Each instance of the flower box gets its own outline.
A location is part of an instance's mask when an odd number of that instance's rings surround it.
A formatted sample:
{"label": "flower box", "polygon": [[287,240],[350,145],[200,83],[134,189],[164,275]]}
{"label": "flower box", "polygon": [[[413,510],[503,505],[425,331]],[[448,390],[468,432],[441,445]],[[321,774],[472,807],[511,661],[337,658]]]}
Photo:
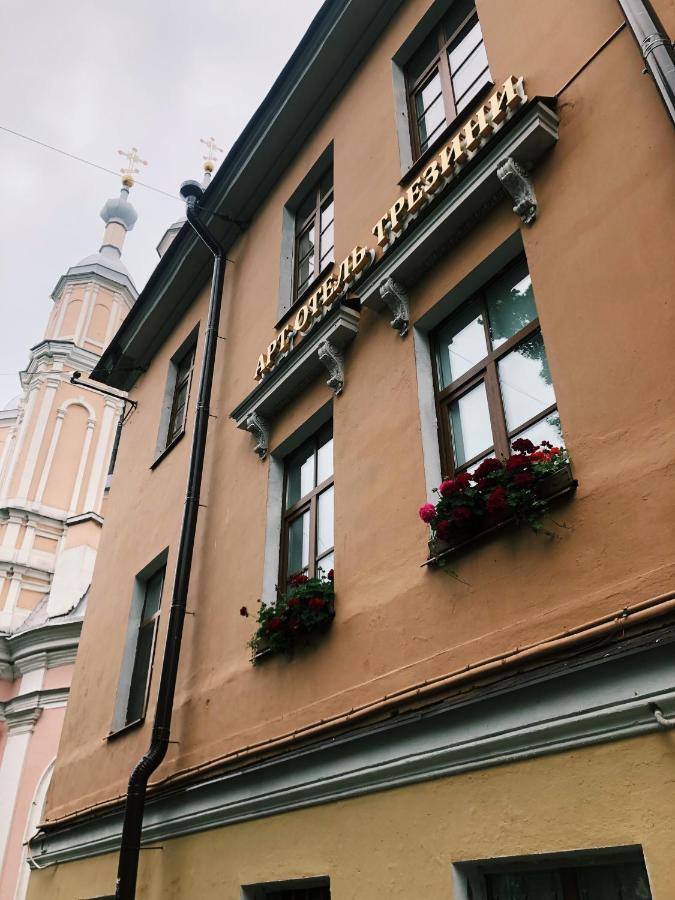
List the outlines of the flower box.
{"label": "flower box", "polygon": [[[302,574],[290,577],[285,591],[278,590],[275,604],[263,604],[259,601],[256,630],[249,642],[252,663],[256,665],[272,655],[282,654],[291,655],[297,650],[309,645],[317,635],[325,633],[331,626],[335,616],[334,603],[333,570],[324,578],[310,578]],[[246,607],[241,607],[240,614],[246,618],[250,615]]]}
{"label": "flower box", "polygon": [[420,510],[420,517],[429,524],[433,534],[428,542],[430,558],[422,565],[438,565],[451,553],[508,525],[525,522],[536,531],[544,531],[541,520],[550,502],[573,491],[576,487],[566,450],[546,444],[536,446],[524,438],[514,443],[515,455],[506,460],[488,459],[472,473],[465,473],[442,483],[436,492],[440,497],[436,504],[426,504]]}

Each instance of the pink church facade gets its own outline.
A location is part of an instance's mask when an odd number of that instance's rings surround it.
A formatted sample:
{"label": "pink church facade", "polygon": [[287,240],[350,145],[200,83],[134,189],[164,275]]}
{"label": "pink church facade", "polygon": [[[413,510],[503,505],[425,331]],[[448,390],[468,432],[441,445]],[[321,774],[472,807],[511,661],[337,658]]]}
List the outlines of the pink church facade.
{"label": "pink church facade", "polygon": [[25,844],[39,824],[61,731],[82,624],[110,486],[110,466],[118,423],[124,412],[124,395],[102,395],[86,378],[135,301],[138,292],[120,256],[126,233],[133,228],[137,215],[127,196],[133,179],[126,177],[119,197],[107,201],[101,213],[105,226],[102,247],[62,275],[52,294],[53,306],[42,340],[31,348],[28,365],[21,375],[22,393],[15,407],[0,411],[0,899],[22,900],[26,895],[29,873]]}

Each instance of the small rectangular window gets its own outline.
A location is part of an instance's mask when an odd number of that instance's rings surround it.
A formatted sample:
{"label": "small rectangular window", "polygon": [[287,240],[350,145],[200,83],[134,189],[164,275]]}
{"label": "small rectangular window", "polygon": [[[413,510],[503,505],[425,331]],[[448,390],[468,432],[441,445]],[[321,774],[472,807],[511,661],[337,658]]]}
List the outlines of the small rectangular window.
{"label": "small rectangular window", "polygon": [[298,206],[295,213],[295,224],[293,300],[298,299],[326,266],[334,260],[334,210],[332,170],[323,176],[305,196]]}
{"label": "small rectangular window", "polygon": [[142,607],[137,631],[135,649],[124,725],[140,720],[144,717],[151,674],[165,573],[164,565],[144,582]]}
{"label": "small rectangular window", "polygon": [[449,474],[473,467],[489,454],[508,457],[512,441],[518,437],[526,437],[536,443],[546,440],[557,446],[563,442],[554,389],[536,309],[531,280],[525,259],[521,258],[459,308],[435,333],[435,371],[437,412],[441,441],[443,472]]}
{"label": "small rectangular window", "polygon": [[414,157],[420,157],[441,133],[469,104],[491,79],[481,28],[473,0],[455,0],[448,12],[434,31],[422,43],[406,65],[406,80]]}
{"label": "small rectangular window", "polygon": [[324,576],[334,567],[334,495],[332,423],[328,423],[286,459],[281,551],[281,584],[285,584],[290,575],[305,574],[310,578]]}
{"label": "small rectangular window", "polygon": [[175,363],[176,369],[172,403],[167,432],[166,445],[170,445],[184,430],[195,355],[195,349],[194,345]]}
{"label": "small rectangular window", "polygon": [[329,882],[326,877],[295,880],[281,883],[250,885],[243,888],[242,893],[243,900],[331,900],[331,894]]}

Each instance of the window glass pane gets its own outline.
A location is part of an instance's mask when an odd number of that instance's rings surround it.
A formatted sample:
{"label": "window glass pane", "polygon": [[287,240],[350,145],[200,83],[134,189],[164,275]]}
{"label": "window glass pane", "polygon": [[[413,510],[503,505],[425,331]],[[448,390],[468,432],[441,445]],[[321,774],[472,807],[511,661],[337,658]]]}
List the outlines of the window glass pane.
{"label": "window glass pane", "polygon": [[333,440],[331,436],[323,445],[319,447],[317,461],[317,484],[320,484],[333,474]]}
{"label": "window glass pane", "polygon": [[446,387],[478,363],[486,356],[488,351],[485,334],[483,316],[478,303],[474,302],[462,308],[439,333],[439,379],[442,388]]}
{"label": "window glass pane", "polygon": [[334,553],[332,550],[331,552],[322,557],[318,562],[317,567],[319,576],[326,577],[331,570],[334,569]]}
{"label": "window glass pane", "polygon": [[439,52],[439,45],[436,33],[431,33],[424,41],[412,57],[409,62],[406,68],[409,87],[412,87]]}
{"label": "window glass pane", "polygon": [[306,230],[300,237],[298,243],[298,249],[299,259],[303,260],[307,257],[313,255],[314,243],[314,226]]}
{"label": "window glass pane", "polygon": [[455,463],[459,466],[491,447],[493,443],[485,385],[482,381],[479,385],[450,404],[449,412]]}
{"label": "window glass pane", "polygon": [[155,620],[139,629],[133,672],[131,680],[126,721],[127,723],[138,720],[143,716],[144,712],[149,670],[151,661],[155,628]]}
{"label": "window glass pane", "polygon": [[418,131],[421,151],[424,151],[437,132],[439,132],[446,122],[442,96],[438,96],[437,98],[418,119]]}
{"label": "window glass pane", "polygon": [[311,440],[301,448],[292,458],[287,465],[286,508],[289,508],[312,490],[315,485],[314,478],[314,444]]}
{"label": "window glass pane", "polygon": [[577,869],[576,873],[580,900],[652,900],[646,873],[643,866],[639,863],[610,866],[585,867]]}
{"label": "window glass pane", "polygon": [[498,366],[499,378],[507,425],[507,429],[511,431],[549,406],[555,403],[555,395],[541,332],[537,333],[522,343],[499,362]]}
{"label": "window glass pane", "polygon": [[332,200],[325,204],[321,211],[321,228],[322,232],[334,221],[334,205]]}
{"label": "window glass pane", "polygon": [[480,24],[476,18],[474,23],[464,30],[462,35],[458,40],[454,42],[449,51],[449,62],[451,72],[453,75],[482,41],[482,34]]}
{"label": "window glass pane", "polygon": [[291,522],[288,528],[288,576],[301,572],[307,568],[309,561],[310,512],[306,511]]}
{"label": "window glass pane", "polygon": [[441,95],[441,83],[440,74],[437,69],[435,73],[415,95],[415,106],[418,119],[430,108]]}
{"label": "window glass pane", "polygon": [[325,173],[321,180],[320,185],[320,195],[322,199],[332,190],[333,186],[333,179],[332,166],[331,169]]}
{"label": "window glass pane", "polygon": [[452,77],[453,87],[453,93],[456,98],[462,98],[463,96],[478,78],[482,74],[488,69],[488,62],[484,44],[481,43],[472,53]]}
{"label": "window glass pane", "polygon": [[456,111],[458,115],[473,99],[480,91],[485,84],[491,83],[491,76],[489,69],[484,72],[465,94],[460,98],[456,100]]}
{"label": "window glass pane", "polygon": [[329,257],[332,258],[332,252],[334,244],[334,227],[331,221],[326,227],[321,236],[320,250],[322,267],[325,262],[329,261]]}
{"label": "window glass pane", "polygon": [[493,347],[498,347],[535,319],[537,315],[531,281],[526,262],[523,260],[490,285],[486,290],[491,339]]}
{"label": "window glass pane", "polygon": [[474,0],[455,0],[444,17],[442,26],[445,40],[449,40],[457,31],[462,24],[467,18],[471,12],[475,11],[475,5]]}
{"label": "window glass pane", "polygon": [[178,365],[177,372],[176,383],[180,383],[180,381],[188,375],[192,367],[194,359],[194,349],[191,349],[183,358]]}
{"label": "window glass pane", "polygon": [[[518,433],[517,437],[527,438],[536,444],[540,444],[544,439],[554,446],[561,446],[564,442],[560,422],[559,412],[555,410],[547,416],[523,431]],[[514,440],[517,435],[513,435]]]}
{"label": "window glass pane", "polygon": [[490,897],[494,900],[535,900],[565,900],[558,872],[540,872],[495,874],[487,876]]}
{"label": "window glass pane", "polygon": [[156,573],[146,582],[145,591],[145,599],[141,619],[143,621],[149,618],[157,612],[160,606],[165,570],[163,568]]}
{"label": "window glass pane", "polygon": [[319,495],[318,502],[317,527],[317,557],[334,546],[334,488],[331,487]]}

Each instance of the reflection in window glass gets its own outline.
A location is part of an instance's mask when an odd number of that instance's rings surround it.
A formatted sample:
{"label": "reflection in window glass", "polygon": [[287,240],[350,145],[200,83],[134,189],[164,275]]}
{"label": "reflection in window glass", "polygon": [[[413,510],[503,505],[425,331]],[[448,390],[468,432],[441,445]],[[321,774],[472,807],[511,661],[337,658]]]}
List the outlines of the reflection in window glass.
{"label": "reflection in window glass", "polygon": [[[480,43],[475,48],[470,55],[453,76],[452,80],[454,93],[458,101],[462,97],[479,77],[487,69],[488,63],[484,44]],[[480,27],[477,22],[475,28],[478,38],[480,40]]]}
{"label": "reflection in window glass", "polygon": [[334,519],[334,488],[332,487],[320,494],[318,501],[317,536],[317,555],[320,555],[334,546],[334,531],[333,527]]}
{"label": "reflection in window glass", "polygon": [[543,441],[547,441],[554,446],[560,446],[564,444],[560,422],[560,416],[556,410],[532,426],[517,434],[517,437],[527,438],[535,444],[539,444]]}
{"label": "reflection in window glass", "polygon": [[439,334],[439,343],[441,387],[446,387],[483,359],[487,354],[488,350],[486,342],[484,325],[478,304],[472,303],[462,309]]}
{"label": "reflection in window glass", "polygon": [[333,474],[333,438],[331,437],[324,444],[319,447],[317,457],[317,484],[320,485]]}
{"label": "reflection in window glass", "polygon": [[310,492],[314,486],[314,449],[311,444],[303,447],[289,465],[287,472],[287,486],[286,491],[287,497],[286,508],[290,508],[304,496]]}
{"label": "reflection in window glass", "polygon": [[476,387],[453,402],[449,408],[455,464],[460,467],[469,460],[491,447],[493,441],[485,385],[482,381]]}
{"label": "reflection in window glass", "polygon": [[308,511],[293,520],[289,525],[288,536],[288,575],[296,574],[304,571],[308,568],[309,555],[310,515]]}
{"label": "reflection in window glass", "polygon": [[537,333],[506,355],[498,364],[499,378],[507,427],[511,431],[555,403],[555,395],[541,332]]}
{"label": "reflection in window glass", "polygon": [[486,294],[490,325],[490,334],[493,347],[498,347],[536,318],[537,314],[531,280],[526,263],[522,261],[510,269],[486,289]]}
{"label": "reflection in window glass", "polygon": [[318,563],[318,571],[320,576],[326,577],[330,571],[334,569],[334,552],[331,551],[320,559]]}

